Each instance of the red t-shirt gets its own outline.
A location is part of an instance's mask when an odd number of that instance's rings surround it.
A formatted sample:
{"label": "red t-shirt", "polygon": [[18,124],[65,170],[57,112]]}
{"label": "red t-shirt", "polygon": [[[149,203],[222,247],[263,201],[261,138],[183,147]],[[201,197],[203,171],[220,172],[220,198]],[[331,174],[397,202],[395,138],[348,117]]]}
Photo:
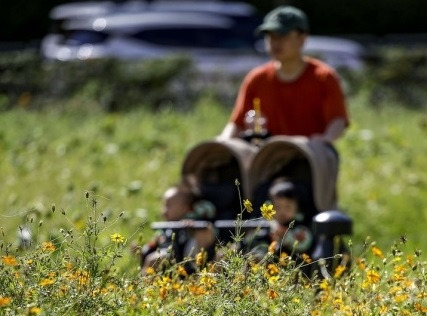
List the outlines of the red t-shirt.
{"label": "red t-shirt", "polygon": [[306,58],[307,65],[300,77],[291,82],[283,82],[277,77],[274,63],[270,62],[254,69],[245,78],[240,89],[230,121],[235,123],[241,130],[245,130],[244,118],[247,111],[253,109],[253,99],[260,98],[261,112],[267,119],[267,129],[273,135],[298,135],[307,136],[324,133],[327,126],[331,121],[337,118],[344,118],[348,126],[348,116],[343,93],[341,89],[337,75],[333,69],[321,61],[311,58]]}

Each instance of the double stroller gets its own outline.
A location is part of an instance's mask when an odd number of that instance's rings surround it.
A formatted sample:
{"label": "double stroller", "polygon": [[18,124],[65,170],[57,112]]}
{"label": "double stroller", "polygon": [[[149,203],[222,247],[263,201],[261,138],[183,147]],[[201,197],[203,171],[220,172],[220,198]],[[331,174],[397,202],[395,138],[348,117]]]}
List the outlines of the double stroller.
{"label": "double stroller", "polygon": [[[200,195],[215,206],[216,214],[210,221],[215,228],[217,240],[225,244],[232,240],[230,231],[234,229],[233,225],[242,208],[242,200],[247,199],[251,201],[253,206],[253,212],[245,214],[243,221],[261,217],[260,207],[269,199],[269,189],[275,179],[283,177],[305,188],[307,193],[304,205],[304,220],[313,232],[314,242],[308,255],[314,260],[325,258],[332,258],[336,253],[345,251],[341,237],[352,233],[352,222],[350,218],[337,210],[337,196],[336,187],[339,159],[334,147],[326,145],[322,141],[310,140],[304,137],[274,136],[267,139],[257,146],[251,143],[237,138],[223,141],[212,140],[198,144],[190,150],[184,160],[181,174],[183,178],[190,175],[195,177],[200,188]],[[188,229],[185,225],[175,222],[154,222],[151,227],[169,234]],[[179,246],[175,246],[176,260],[182,260],[183,256]],[[192,228],[205,227],[206,223],[198,222]],[[331,259],[327,259],[327,264],[331,265]]]}

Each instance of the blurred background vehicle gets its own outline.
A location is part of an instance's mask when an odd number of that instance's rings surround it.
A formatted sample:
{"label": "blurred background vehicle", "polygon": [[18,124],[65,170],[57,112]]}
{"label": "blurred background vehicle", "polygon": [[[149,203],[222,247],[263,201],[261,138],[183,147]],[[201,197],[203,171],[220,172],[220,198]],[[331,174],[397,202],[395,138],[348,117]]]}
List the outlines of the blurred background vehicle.
{"label": "blurred background vehicle", "polygon": [[[197,69],[203,73],[222,72],[233,75],[244,74],[252,68],[263,63],[269,59],[263,48],[263,40],[255,36],[254,31],[262,19],[254,7],[246,3],[236,2],[196,1],[128,1],[120,3],[106,2],[93,2],[69,3],[53,8],[50,14],[53,28],[51,33],[44,37],[41,44],[41,53],[44,58],[52,60],[82,60],[96,58],[141,59],[165,57],[172,54],[184,54],[193,61]],[[363,65],[364,46],[352,41],[333,37],[309,36],[305,49],[307,54],[316,56],[336,68],[360,69]]]}

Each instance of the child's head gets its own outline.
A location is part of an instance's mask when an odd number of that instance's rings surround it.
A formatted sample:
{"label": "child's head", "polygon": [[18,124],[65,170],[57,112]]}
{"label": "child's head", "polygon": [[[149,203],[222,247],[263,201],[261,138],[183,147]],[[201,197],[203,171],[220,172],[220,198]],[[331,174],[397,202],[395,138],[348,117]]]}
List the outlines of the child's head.
{"label": "child's head", "polygon": [[163,215],[166,220],[170,221],[174,221],[183,219],[187,213],[191,211],[192,207],[193,199],[191,192],[182,187],[178,185],[177,186],[173,186],[166,190],[163,196]]}
{"label": "child's head", "polygon": [[197,195],[197,191],[195,191],[195,187],[192,179],[186,178],[180,183],[167,189],[163,196],[163,215],[167,221],[174,221],[183,219],[188,213],[192,211],[195,200]]}
{"label": "child's head", "polygon": [[277,179],[272,185],[269,190],[269,195],[273,205],[276,212],[275,216],[275,220],[282,224],[287,224],[296,218],[299,211],[299,194],[296,186],[294,183],[287,181],[283,179]]}

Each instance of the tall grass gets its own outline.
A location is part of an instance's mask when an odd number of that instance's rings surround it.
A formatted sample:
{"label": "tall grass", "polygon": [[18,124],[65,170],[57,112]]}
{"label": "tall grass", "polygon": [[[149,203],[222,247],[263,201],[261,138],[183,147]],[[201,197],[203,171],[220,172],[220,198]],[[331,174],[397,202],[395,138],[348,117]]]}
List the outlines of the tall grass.
{"label": "tall grass", "polygon": [[[259,262],[252,261],[251,257],[229,247],[222,248],[223,258],[215,263],[205,263],[203,251],[194,260],[197,268],[195,273],[188,275],[180,263],[173,263],[165,270],[158,272],[151,268],[147,269],[146,275],[140,276],[124,273],[118,267],[118,262],[128,255],[125,250],[132,235],[128,239],[120,233],[107,234],[107,227],[117,228],[122,214],[109,219],[98,209],[97,198],[86,191],[85,200],[87,214],[85,224],[81,230],[74,230],[70,221],[68,228],[59,229],[60,235],[48,241],[39,240],[39,233],[45,230],[43,222],[36,223],[30,220],[23,229],[28,228],[37,233],[33,241],[15,250],[12,244],[0,243],[0,314],[5,315],[162,315],[380,315],[386,314],[413,315],[427,313],[427,286],[426,263],[421,260],[421,251],[409,252],[404,239],[394,242],[391,251],[385,253],[373,241],[365,239],[362,252],[352,254],[355,263],[352,269],[340,265],[330,275],[324,274],[322,278],[307,279],[301,272],[300,265],[309,266],[313,263],[309,257],[303,257],[304,261],[298,264],[284,251],[275,261],[271,252]],[[68,218],[67,212],[52,205],[51,212],[53,221],[58,217]],[[241,223],[238,219],[236,229],[237,233]],[[353,251],[351,242],[348,247]],[[109,241],[100,241],[106,237]]]}
{"label": "tall grass", "polygon": [[[77,99],[70,101],[70,111],[48,109],[38,112],[18,110],[3,112],[0,116],[0,172],[2,176],[0,184],[0,215],[1,225],[6,233],[5,240],[12,243],[17,237],[17,227],[29,217],[36,221],[49,217],[51,204],[67,211],[73,224],[78,227],[83,224],[85,215],[83,192],[88,191],[97,196],[99,208],[108,216],[124,211],[123,222],[119,228],[125,233],[131,232],[142,222],[160,218],[161,194],[171,184],[178,180],[182,161],[187,151],[195,144],[218,134],[228,119],[230,108],[219,104],[209,98],[204,98],[189,111],[180,111],[171,107],[155,112],[142,108],[129,112],[109,114],[99,110],[95,104],[87,104]],[[337,145],[341,155],[341,165],[339,187],[341,206],[355,219],[355,238],[362,241],[369,234],[382,246],[388,246],[391,240],[405,234],[410,247],[426,249],[427,243],[422,234],[427,217],[426,148],[427,118],[422,112],[412,111],[393,104],[376,108],[366,102],[367,98],[362,93],[348,100],[353,123]],[[142,235],[142,240],[147,240],[152,233],[147,228]],[[58,218],[52,226],[59,227],[64,223]]]}

